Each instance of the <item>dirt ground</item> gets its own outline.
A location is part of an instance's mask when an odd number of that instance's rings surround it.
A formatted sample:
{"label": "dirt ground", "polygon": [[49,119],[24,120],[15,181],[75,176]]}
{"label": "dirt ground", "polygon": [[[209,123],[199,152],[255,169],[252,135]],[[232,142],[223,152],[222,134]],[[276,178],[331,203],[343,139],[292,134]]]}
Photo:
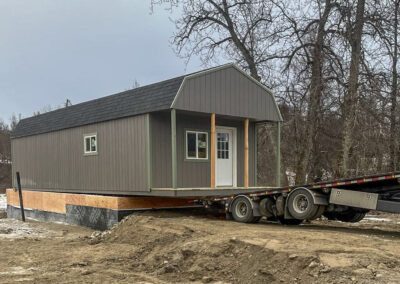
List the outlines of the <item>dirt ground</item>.
{"label": "dirt ground", "polygon": [[134,214],[123,220],[120,224],[105,232],[98,232],[79,227],[62,224],[30,221],[25,224],[18,220],[0,219],[0,283],[20,282],[25,283],[218,283],[400,283],[400,276],[399,256],[400,254],[400,217],[393,215],[369,215],[365,221],[355,224],[344,223],[321,220],[299,226],[284,226],[263,221],[258,224],[242,224],[194,211],[188,212],[159,212]]}

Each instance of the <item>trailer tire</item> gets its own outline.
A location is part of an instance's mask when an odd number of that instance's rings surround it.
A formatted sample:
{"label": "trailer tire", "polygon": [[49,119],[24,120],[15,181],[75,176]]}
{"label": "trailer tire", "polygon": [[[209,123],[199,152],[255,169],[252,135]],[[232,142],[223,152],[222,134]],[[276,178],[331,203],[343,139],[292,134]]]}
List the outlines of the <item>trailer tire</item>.
{"label": "trailer tire", "polygon": [[352,223],[356,223],[359,222],[365,217],[366,213],[362,212],[358,212],[358,213],[353,219],[352,218],[350,222]]}
{"label": "trailer tire", "polygon": [[318,207],[315,213],[316,214],[314,214],[307,219],[309,220],[315,220],[321,217],[323,214],[325,210],[325,206],[323,205],[319,205],[316,207]]}
{"label": "trailer tire", "polygon": [[239,196],[233,201],[232,206],[232,216],[235,221],[245,223],[249,223],[253,222],[254,218],[252,205],[248,198],[241,196]]}
{"label": "trailer tire", "polygon": [[355,211],[354,209],[350,209],[346,211],[338,214],[337,213],[336,219],[343,222],[355,223],[360,221],[365,217],[366,213],[367,212],[363,212]]}
{"label": "trailer tire", "polygon": [[272,217],[275,216],[273,208],[274,203],[272,199],[268,198],[265,198],[261,200],[259,204],[259,210],[262,216],[268,217]]}
{"label": "trailer tire", "polygon": [[301,188],[296,190],[290,194],[288,199],[287,206],[290,214],[296,219],[303,220],[308,219],[316,214],[318,210],[318,206],[314,204],[314,199],[310,192],[305,189]]}

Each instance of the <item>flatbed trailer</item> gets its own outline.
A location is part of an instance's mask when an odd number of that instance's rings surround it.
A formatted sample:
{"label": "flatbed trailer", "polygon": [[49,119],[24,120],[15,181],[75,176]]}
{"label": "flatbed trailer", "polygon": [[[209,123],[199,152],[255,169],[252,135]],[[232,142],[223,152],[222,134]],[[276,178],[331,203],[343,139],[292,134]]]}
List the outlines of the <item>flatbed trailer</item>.
{"label": "flatbed trailer", "polygon": [[229,195],[216,195],[193,201],[207,206],[223,206],[228,218],[239,222],[250,223],[258,222],[263,217],[279,220],[283,224],[299,224],[305,220],[315,220],[323,215],[331,220],[337,220],[345,222],[356,222],[361,221],[367,212],[371,210],[393,213],[400,213],[400,172],[389,173],[336,180],[328,182],[324,182],[275,188],[241,190]]}

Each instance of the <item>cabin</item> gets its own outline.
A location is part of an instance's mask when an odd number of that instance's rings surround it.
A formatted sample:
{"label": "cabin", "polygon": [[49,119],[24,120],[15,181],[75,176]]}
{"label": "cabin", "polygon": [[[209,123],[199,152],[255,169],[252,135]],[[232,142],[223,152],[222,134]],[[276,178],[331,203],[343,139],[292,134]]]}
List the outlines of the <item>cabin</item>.
{"label": "cabin", "polygon": [[[224,194],[240,189],[259,187],[257,183],[257,128],[260,124],[268,122],[279,124],[282,120],[281,114],[271,91],[233,64],[227,64],[78,104],[21,120],[12,134],[12,155],[13,187],[17,188],[16,172],[20,172],[25,204],[31,202],[30,209],[67,215],[68,208],[85,220],[85,210],[104,209],[128,211],[137,208],[154,208],[156,203],[166,207],[184,204],[183,199],[174,198]],[[16,216],[18,205],[16,191],[8,190],[10,216]],[[70,207],[80,206],[78,211]],[[117,214],[114,221],[121,217]]]}

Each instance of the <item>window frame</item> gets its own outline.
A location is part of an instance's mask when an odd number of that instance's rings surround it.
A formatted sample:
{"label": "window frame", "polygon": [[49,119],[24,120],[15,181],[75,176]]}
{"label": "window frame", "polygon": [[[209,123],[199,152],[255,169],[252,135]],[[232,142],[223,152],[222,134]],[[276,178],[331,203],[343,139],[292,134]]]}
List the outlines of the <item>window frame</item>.
{"label": "window frame", "polygon": [[[198,162],[205,162],[209,161],[209,148],[210,150],[209,141],[209,131],[205,130],[191,129],[185,129],[184,133],[185,141],[185,151],[184,155],[185,161]],[[188,154],[188,135],[189,133],[196,134],[196,157],[189,157]],[[206,157],[204,158],[199,158],[198,155],[199,154],[198,149],[198,134],[205,134],[206,136]]]}
{"label": "window frame", "polygon": [[[97,133],[88,133],[83,135],[83,140],[84,156],[88,156],[97,155],[98,153],[98,140]],[[86,148],[86,141],[89,137],[90,141],[93,137],[95,137],[96,145],[96,151],[91,151],[93,150],[87,151]]]}

